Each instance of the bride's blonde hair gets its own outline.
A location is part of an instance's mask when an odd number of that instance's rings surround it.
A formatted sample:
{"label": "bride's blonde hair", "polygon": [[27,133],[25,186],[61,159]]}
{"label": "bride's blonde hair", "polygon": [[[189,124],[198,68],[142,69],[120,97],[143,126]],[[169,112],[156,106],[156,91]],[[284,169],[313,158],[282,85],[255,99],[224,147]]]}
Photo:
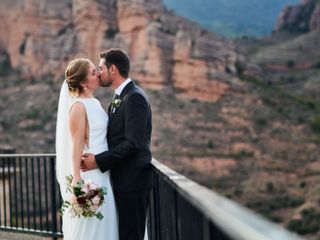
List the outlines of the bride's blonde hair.
{"label": "bride's blonde hair", "polygon": [[89,59],[83,58],[78,58],[69,62],[65,72],[66,81],[68,84],[69,91],[72,96],[77,97],[83,90],[83,86],[82,88],[81,83],[83,83],[86,81],[89,67],[92,63]]}

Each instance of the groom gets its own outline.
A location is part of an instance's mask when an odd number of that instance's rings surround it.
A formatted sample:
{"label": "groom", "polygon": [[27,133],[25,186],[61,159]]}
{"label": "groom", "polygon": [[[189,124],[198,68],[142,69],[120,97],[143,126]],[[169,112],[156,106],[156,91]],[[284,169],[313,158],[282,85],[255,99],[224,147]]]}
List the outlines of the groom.
{"label": "groom", "polygon": [[126,53],[120,49],[110,49],[100,54],[100,60],[99,69],[101,85],[107,87],[111,86],[115,91],[115,95],[108,109],[109,121],[107,135],[109,150],[94,156],[93,154],[83,154],[82,169],[84,171],[98,168],[103,172],[111,170],[111,176],[119,218],[119,230],[120,240],[143,240],[145,229],[146,217],[149,201],[150,191],[153,185],[152,179],[150,141],[152,128],[150,103],[144,91],[140,88],[129,78],[130,62]]}

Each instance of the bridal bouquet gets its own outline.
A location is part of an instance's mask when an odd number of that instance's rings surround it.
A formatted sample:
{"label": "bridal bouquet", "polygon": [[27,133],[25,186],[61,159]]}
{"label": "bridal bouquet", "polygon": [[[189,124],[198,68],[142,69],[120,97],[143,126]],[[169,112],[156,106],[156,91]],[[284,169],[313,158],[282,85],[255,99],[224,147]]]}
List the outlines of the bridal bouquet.
{"label": "bridal bouquet", "polygon": [[66,183],[67,187],[67,191],[71,193],[70,201],[64,201],[61,208],[59,212],[63,216],[64,211],[69,208],[69,213],[70,211],[72,217],[91,217],[96,216],[99,220],[103,219],[103,215],[97,209],[105,202],[104,197],[107,193],[107,189],[104,187],[99,187],[90,180],[80,181],[74,186],[71,185],[73,177],[71,175],[66,177],[67,182]]}

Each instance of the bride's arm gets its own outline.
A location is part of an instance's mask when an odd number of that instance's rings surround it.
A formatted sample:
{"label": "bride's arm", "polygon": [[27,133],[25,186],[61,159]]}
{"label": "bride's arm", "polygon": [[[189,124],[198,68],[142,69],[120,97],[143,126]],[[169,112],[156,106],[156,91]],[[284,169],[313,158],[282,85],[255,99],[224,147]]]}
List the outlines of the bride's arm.
{"label": "bride's arm", "polygon": [[76,184],[77,182],[81,180],[80,171],[80,164],[84,146],[86,126],[86,113],[84,105],[81,103],[74,103],[72,107],[71,107],[69,119],[69,126],[71,135],[72,145],[72,170],[73,180],[72,184]]}

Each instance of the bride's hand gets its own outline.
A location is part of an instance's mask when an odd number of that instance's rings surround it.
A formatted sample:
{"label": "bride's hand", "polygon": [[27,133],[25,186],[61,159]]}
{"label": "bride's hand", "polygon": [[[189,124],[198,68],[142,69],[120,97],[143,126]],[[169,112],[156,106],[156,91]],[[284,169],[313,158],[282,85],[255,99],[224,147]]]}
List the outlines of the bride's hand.
{"label": "bride's hand", "polygon": [[75,186],[77,183],[82,181],[81,177],[79,176],[73,176],[73,177],[72,181],[71,186]]}

